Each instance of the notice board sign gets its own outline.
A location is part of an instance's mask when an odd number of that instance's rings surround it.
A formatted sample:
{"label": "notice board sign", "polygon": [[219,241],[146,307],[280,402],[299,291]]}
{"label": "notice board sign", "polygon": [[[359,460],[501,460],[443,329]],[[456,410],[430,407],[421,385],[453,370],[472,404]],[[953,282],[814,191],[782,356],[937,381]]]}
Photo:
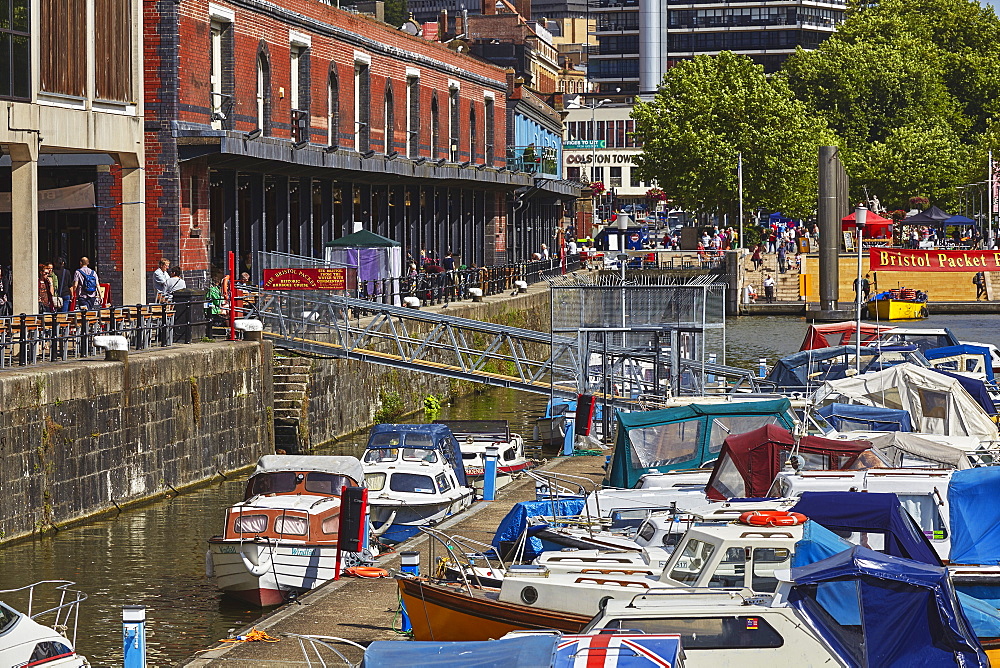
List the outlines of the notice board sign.
{"label": "notice board sign", "polygon": [[1000,271],[1000,251],[899,249],[875,248],[870,250],[870,270],[875,271],[942,272],[965,272]]}
{"label": "notice board sign", "polygon": [[263,269],[263,289],[268,290],[286,291],[291,290],[347,290],[347,284],[346,268],[278,268],[278,269]]}

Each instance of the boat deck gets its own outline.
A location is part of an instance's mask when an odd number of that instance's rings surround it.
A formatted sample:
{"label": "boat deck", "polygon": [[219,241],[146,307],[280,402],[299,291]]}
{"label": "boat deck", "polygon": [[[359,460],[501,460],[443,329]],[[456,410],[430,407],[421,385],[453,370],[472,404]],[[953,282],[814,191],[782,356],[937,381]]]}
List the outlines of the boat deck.
{"label": "boat deck", "polygon": [[[376,640],[406,640],[404,636],[393,631],[398,596],[396,580],[344,578],[338,582],[331,582],[268,614],[232,635],[245,634],[252,626],[282,640],[276,643],[220,643],[220,647],[191,658],[184,665],[194,667],[272,668],[307,665],[297,640],[285,637],[285,633],[331,636],[347,639],[365,645]],[[534,481],[526,476],[502,487],[495,502],[478,502],[468,511],[439,525],[440,530],[489,543],[500,521],[515,503],[535,499]],[[571,475],[587,476],[598,482],[603,478],[604,456],[578,456],[556,458],[539,468]],[[422,534],[396,547],[397,552],[385,555],[376,564],[384,568],[399,569],[398,550],[420,550],[422,572],[427,572],[429,561],[428,541]],[[360,650],[337,645],[351,660],[360,661]],[[442,549],[437,545],[436,555],[442,555]]]}

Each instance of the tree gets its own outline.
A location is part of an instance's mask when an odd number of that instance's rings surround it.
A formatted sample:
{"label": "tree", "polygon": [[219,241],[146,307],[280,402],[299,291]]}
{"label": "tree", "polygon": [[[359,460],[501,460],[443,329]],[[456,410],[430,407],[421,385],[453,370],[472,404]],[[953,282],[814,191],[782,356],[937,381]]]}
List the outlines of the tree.
{"label": "tree", "polygon": [[737,156],[742,152],[744,165],[744,202],[746,210],[761,208],[783,211],[792,215],[806,215],[814,211],[816,198],[816,166],[818,145],[834,140],[823,121],[807,112],[805,105],[795,99],[783,78],[767,79],[762,68],[746,57],[723,51],[717,56],[698,56],[669,69],[653,102],[637,104],[631,113],[636,122],[636,131],[643,139],[643,153],[635,159],[643,181],[654,181],[677,204],[691,210],[735,213],[738,207]]}
{"label": "tree", "polygon": [[384,6],[384,18],[385,22],[397,28],[403,25],[407,20],[409,16],[406,0],[386,0]]}

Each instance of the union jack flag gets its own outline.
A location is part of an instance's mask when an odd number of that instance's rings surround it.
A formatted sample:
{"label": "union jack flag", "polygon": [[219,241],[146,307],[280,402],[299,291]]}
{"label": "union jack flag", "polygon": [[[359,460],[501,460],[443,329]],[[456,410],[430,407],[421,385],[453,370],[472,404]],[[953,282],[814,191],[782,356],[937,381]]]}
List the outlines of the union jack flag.
{"label": "union jack flag", "polygon": [[616,634],[601,633],[589,635],[565,635],[557,646],[557,654],[552,668],[672,668],[676,666],[681,652],[681,640],[679,635],[671,634]]}

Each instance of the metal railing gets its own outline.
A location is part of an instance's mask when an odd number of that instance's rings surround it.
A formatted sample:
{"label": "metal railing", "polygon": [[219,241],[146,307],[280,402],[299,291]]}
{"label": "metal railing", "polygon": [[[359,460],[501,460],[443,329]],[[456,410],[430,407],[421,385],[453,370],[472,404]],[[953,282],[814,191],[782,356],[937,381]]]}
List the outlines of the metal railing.
{"label": "metal railing", "polygon": [[507,166],[512,171],[555,176],[559,176],[558,152],[555,147],[539,146],[531,146],[511,146],[507,148]]}
{"label": "metal railing", "polygon": [[[45,623],[69,639],[75,647],[76,643],[79,608],[81,603],[89,597],[81,591],[69,588],[76,585],[75,582],[63,580],[43,580],[23,587],[0,590],[0,597],[10,603],[15,603],[6,595],[13,594],[14,600],[27,595],[25,615],[33,620]],[[51,606],[41,610],[36,610],[36,604],[41,596],[58,596],[58,602]],[[44,592],[39,596],[35,591],[43,585],[51,585],[55,592]],[[47,619],[46,615],[52,615],[53,619]],[[42,602],[41,606],[50,605]]]}

